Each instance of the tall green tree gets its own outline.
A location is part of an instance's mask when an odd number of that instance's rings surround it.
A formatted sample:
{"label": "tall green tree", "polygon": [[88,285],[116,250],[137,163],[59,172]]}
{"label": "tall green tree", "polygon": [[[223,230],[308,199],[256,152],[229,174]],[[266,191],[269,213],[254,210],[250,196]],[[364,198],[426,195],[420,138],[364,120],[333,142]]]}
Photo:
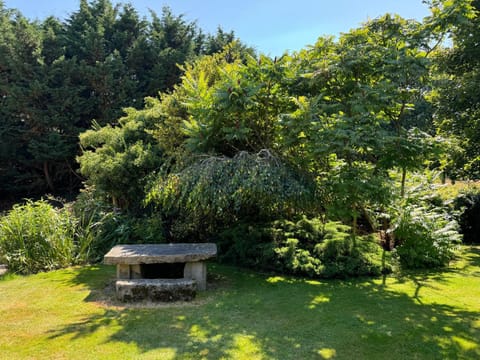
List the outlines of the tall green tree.
{"label": "tall green tree", "polygon": [[151,19],[141,18],[131,5],[113,5],[110,0],[81,0],[78,9],[63,21],[50,17],[41,22],[31,22],[17,11],[8,9],[0,1],[0,91],[1,96],[0,123],[0,176],[3,184],[2,191],[24,197],[49,192],[63,192],[77,188],[80,184],[75,157],[79,150],[78,135],[91,127],[93,119],[101,125],[115,125],[123,115],[123,108],[133,107],[141,109],[145,96],[157,96],[158,91],[170,91],[179,80],[183,70],[179,66],[204,51],[204,43],[196,24],[174,14],[166,7],[159,16],[152,12]]}
{"label": "tall green tree", "polygon": [[208,34],[206,35],[201,32],[198,36],[200,38],[196,41],[201,48],[197,51],[201,54],[210,55],[223,52],[228,45],[232,52],[225,54],[227,61],[233,61],[235,57],[234,52],[240,55],[242,60],[245,62],[249,55],[255,57],[255,52],[253,48],[247,46],[238,40],[234,32],[235,31],[226,32],[219,26],[215,34]]}
{"label": "tall green tree", "polygon": [[173,93],[163,97],[157,109],[164,114],[164,120],[157,125],[156,135],[160,146],[173,158],[167,171],[158,173],[150,180],[149,202],[158,205],[164,212],[173,235],[188,240],[193,233],[204,238],[210,236],[215,230],[239,221],[266,221],[279,216],[293,216],[307,207],[305,199],[312,195],[312,189],[307,179],[276,153],[280,150],[278,127],[279,114],[293,109],[287,89],[283,83],[289,72],[289,63],[264,56],[243,58],[242,50],[234,42],[224,48],[222,53],[203,57],[185,67],[185,73],[180,84],[176,86]]}
{"label": "tall green tree", "polygon": [[313,49],[300,52],[294,60],[300,76],[300,81],[294,81],[292,90],[301,95],[294,98],[299,110],[283,118],[283,132],[288,151],[302,159],[302,166],[308,165],[317,175],[324,192],[325,204],[331,211],[351,217],[355,230],[357,218],[369,210],[387,206],[391,200],[392,186],[389,171],[395,169],[402,171],[404,184],[406,171],[421,167],[429,149],[429,135],[417,129],[409,122],[416,103],[425,102],[426,87],[428,83],[429,65],[420,23],[387,15],[366,23],[363,27],[342,35],[337,43],[330,38],[321,38]]}
{"label": "tall green tree", "polygon": [[443,134],[456,136],[460,147],[463,151],[457,152],[450,173],[452,177],[460,175],[478,179],[480,175],[480,95],[478,89],[480,85],[480,1],[462,1],[454,8],[454,4],[444,1],[435,3],[437,13],[448,20],[443,32],[447,32],[451,35],[452,46],[443,50],[437,57],[440,73],[438,84],[438,93],[436,105],[436,119],[438,127]]}
{"label": "tall green tree", "polygon": [[[2,123],[1,133],[2,139],[2,168],[7,169],[2,174],[8,192],[16,187],[27,189],[39,181],[49,182],[48,166],[43,161],[36,158],[29,148],[31,138],[39,138],[44,135],[45,125],[45,117],[35,106],[43,103],[44,87],[43,79],[44,74],[41,62],[41,39],[39,23],[31,23],[18,12],[5,10],[0,3],[2,34],[2,57],[0,65],[1,69],[2,105],[1,115]],[[11,182],[11,175],[16,180]],[[43,173],[45,176],[38,175]]]}
{"label": "tall green tree", "polygon": [[2,1],[0,1],[0,182],[5,185],[0,190],[3,196],[16,187],[9,180],[14,177],[19,175],[19,171],[13,165],[12,160],[16,154],[22,152],[20,140],[22,131],[22,124],[12,113],[13,102],[11,97],[12,93],[13,82],[15,78],[15,69],[13,61],[15,52],[14,45],[15,39],[14,26],[14,17],[19,14],[11,10],[7,9]]}

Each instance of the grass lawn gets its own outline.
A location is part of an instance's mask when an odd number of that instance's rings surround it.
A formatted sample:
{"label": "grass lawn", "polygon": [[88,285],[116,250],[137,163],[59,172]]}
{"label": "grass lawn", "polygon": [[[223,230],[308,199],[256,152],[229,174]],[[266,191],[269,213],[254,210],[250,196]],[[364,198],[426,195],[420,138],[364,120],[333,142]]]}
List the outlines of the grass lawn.
{"label": "grass lawn", "polygon": [[480,359],[480,247],[464,247],[461,258],[449,269],[441,272],[418,272],[378,279],[362,279],[342,281],[316,281],[255,273],[237,268],[208,264],[211,277],[209,292],[200,294],[194,302],[186,304],[126,306],[111,300],[111,283],[114,276],[115,267],[95,266],[69,269],[23,277],[7,275],[0,280],[0,359],[281,359]]}

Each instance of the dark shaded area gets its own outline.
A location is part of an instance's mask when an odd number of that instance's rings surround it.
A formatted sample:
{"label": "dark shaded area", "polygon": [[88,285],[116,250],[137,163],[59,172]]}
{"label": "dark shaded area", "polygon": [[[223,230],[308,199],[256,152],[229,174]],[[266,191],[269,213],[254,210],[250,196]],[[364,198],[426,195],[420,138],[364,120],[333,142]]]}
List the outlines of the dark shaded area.
{"label": "dark shaded area", "polygon": [[178,279],[184,277],[184,273],[185,263],[161,263],[159,264],[141,264],[141,269],[142,277],[146,279]]}
{"label": "dark shaded area", "polygon": [[464,243],[469,244],[476,244],[480,243],[480,192],[475,191],[468,193],[464,194],[458,197],[455,202],[455,207],[458,209],[464,209],[460,216],[458,221],[464,238]]}
{"label": "dark shaded area", "polygon": [[[468,253],[467,257],[468,261],[468,266],[479,267],[480,267],[480,248],[478,247],[470,247]],[[476,273],[479,275],[480,275],[480,273]]]}

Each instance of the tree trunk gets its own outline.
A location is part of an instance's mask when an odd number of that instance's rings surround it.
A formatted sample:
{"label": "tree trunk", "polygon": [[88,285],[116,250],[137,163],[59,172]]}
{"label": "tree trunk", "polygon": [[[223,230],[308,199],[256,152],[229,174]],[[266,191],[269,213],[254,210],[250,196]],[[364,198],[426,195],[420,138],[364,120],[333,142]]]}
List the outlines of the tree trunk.
{"label": "tree trunk", "polygon": [[402,170],[401,187],[401,198],[404,198],[405,194],[405,189],[406,175],[407,171],[405,167],[403,167]]}
{"label": "tree trunk", "polygon": [[366,209],[367,208],[362,207],[362,214],[368,223],[368,224],[370,227],[371,228],[366,231],[377,232],[377,226],[374,219],[371,217]]}
{"label": "tree trunk", "polygon": [[358,216],[357,216],[356,212],[354,212],[353,217],[352,232],[353,246],[356,247],[356,243],[357,225],[357,220]]}
{"label": "tree trunk", "polygon": [[49,189],[49,190],[53,192],[55,189],[54,190],[54,185],[49,172],[48,166],[48,162],[46,161],[44,161],[43,166],[43,170],[46,182]]}

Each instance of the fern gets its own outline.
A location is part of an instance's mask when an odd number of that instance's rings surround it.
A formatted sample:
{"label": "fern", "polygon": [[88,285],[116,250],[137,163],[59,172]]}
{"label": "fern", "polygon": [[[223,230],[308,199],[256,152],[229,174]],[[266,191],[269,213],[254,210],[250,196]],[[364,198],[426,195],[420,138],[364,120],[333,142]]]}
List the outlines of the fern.
{"label": "fern", "polygon": [[458,225],[455,220],[450,220],[447,214],[430,209],[425,205],[407,205],[402,210],[394,229],[394,234],[399,245],[395,250],[396,255],[402,266],[406,268],[419,268],[442,267],[447,265],[454,257],[457,246],[461,241],[461,236],[458,231]]}

